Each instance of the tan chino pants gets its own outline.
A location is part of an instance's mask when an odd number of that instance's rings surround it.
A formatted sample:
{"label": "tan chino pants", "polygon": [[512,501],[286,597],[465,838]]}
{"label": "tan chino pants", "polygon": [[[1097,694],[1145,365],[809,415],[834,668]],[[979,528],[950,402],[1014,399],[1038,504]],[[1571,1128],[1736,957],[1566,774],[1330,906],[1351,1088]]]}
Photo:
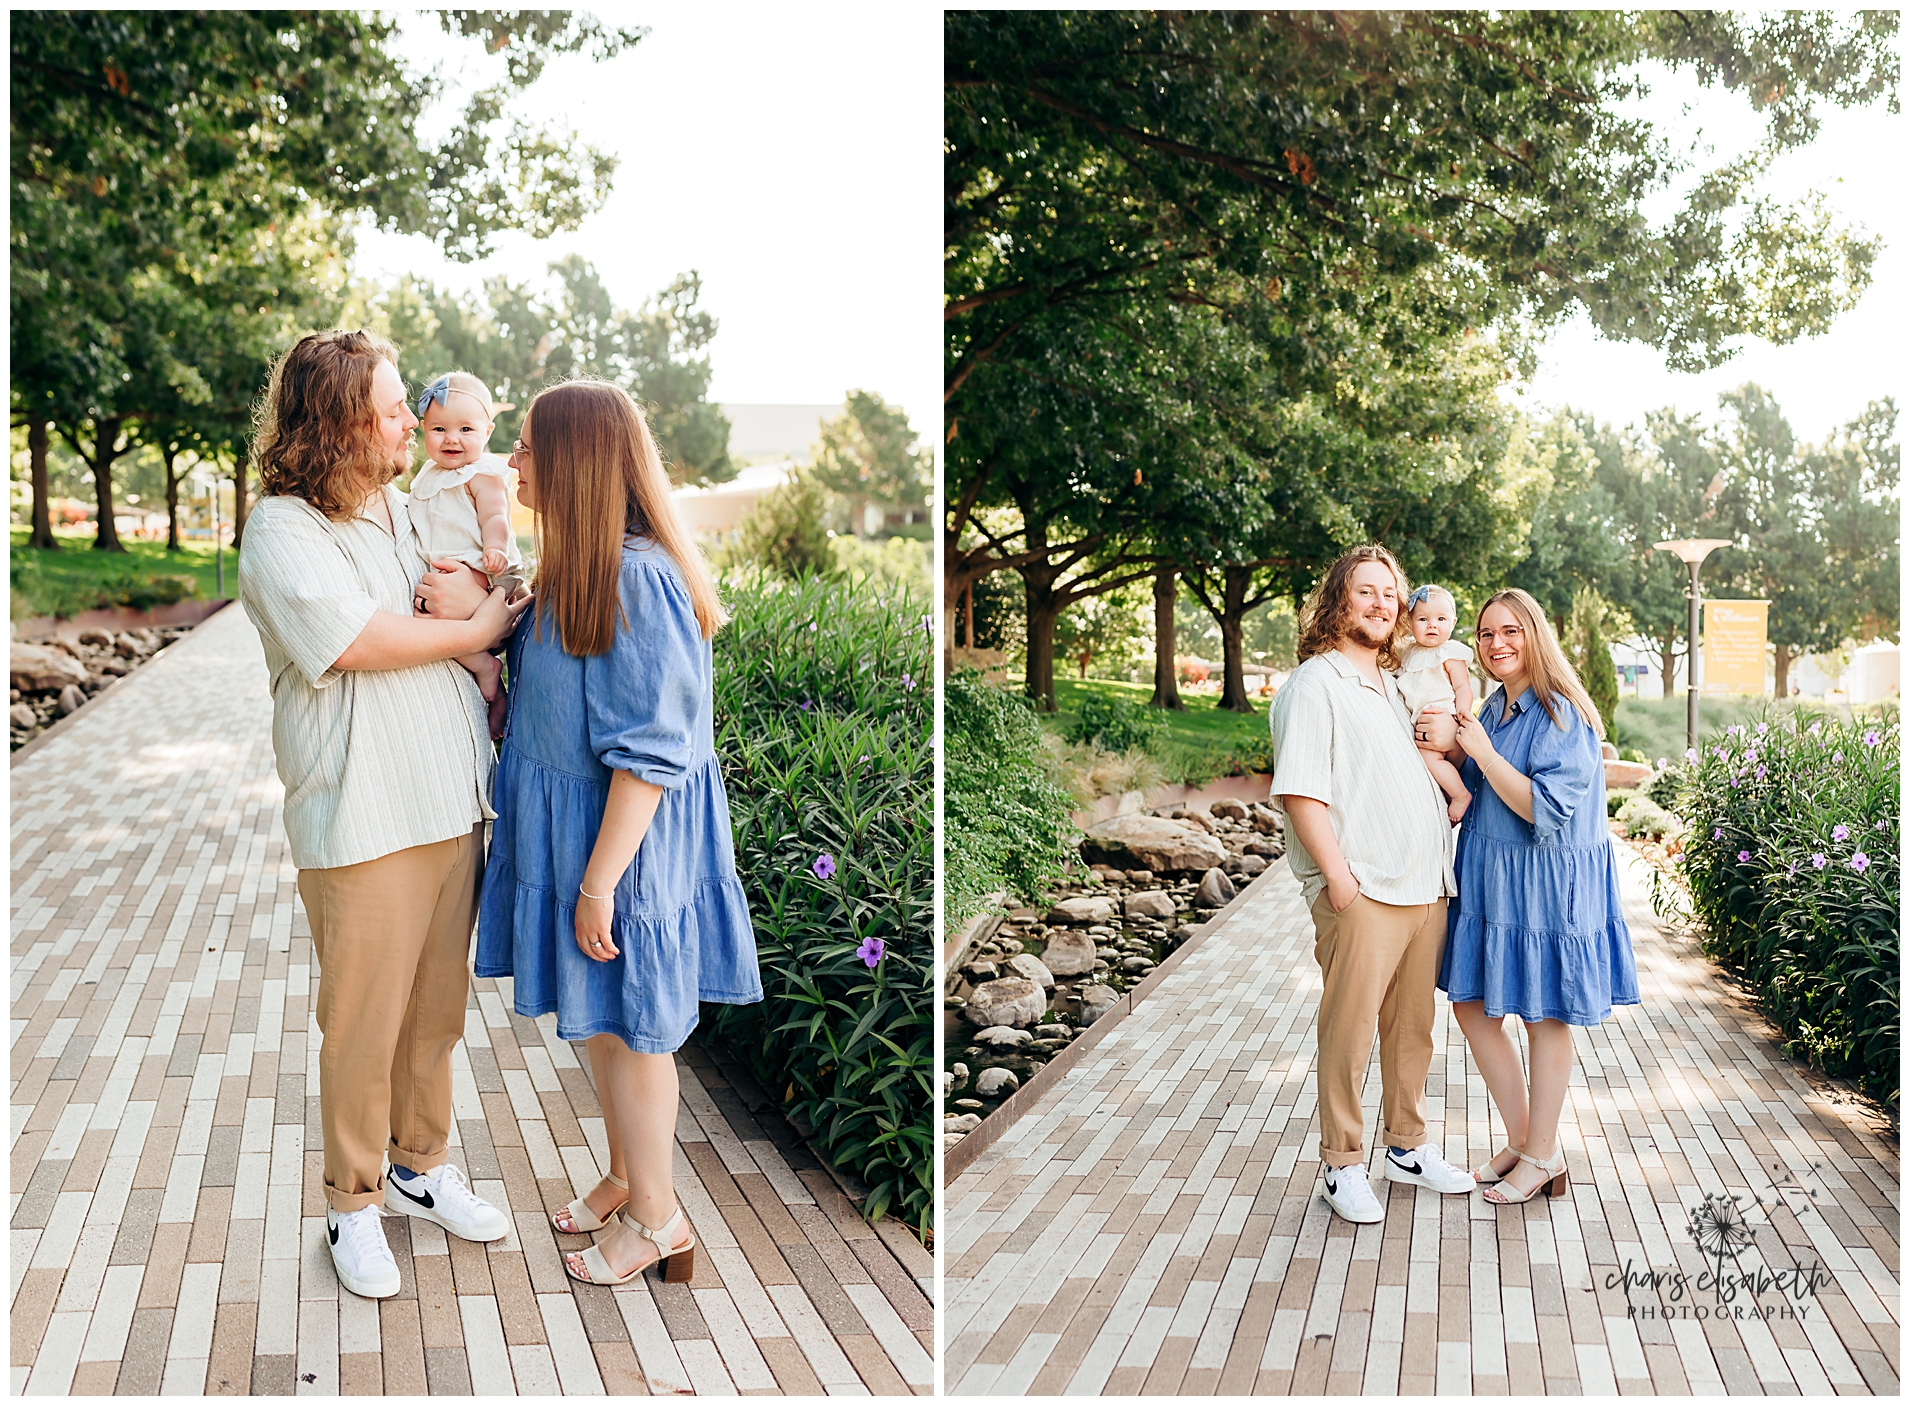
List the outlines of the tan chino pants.
{"label": "tan chino pants", "polygon": [[405,849],[361,864],[300,871],[297,883],[309,917],[320,974],[315,1018],[322,1035],[319,1062],[326,1198],[342,1214],[382,1201],[384,1157],[412,1171],[429,1172],[446,1160],[452,1111],[452,1053],[464,1030],[469,949],[483,867],[482,826],[467,836]]}
{"label": "tan chino pants", "polygon": [[1426,1139],[1424,1086],[1432,1058],[1436,979],[1446,938],[1446,898],[1419,905],[1389,905],[1359,894],[1344,912],[1335,914],[1324,890],[1311,908],[1316,932],[1315,957],[1322,970],[1324,988],[1319,1011],[1317,1073],[1322,1162],[1332,1167],[1364,1163],[1361,1084],[1377,1029],[1381,1050],[1383,1141],[1392,1146],[1416,1147]]}

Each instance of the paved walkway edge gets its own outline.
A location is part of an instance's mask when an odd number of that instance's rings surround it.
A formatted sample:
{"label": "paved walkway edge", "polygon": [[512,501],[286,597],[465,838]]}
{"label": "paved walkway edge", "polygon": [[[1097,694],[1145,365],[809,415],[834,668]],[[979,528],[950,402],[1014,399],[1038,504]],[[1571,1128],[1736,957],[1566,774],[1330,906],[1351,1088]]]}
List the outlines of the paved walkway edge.
{"label": "paved walkway edge", "polygon": [[1045,1092],[1113,1032],[1160,983],[1247,901],[1250,894],[1285,862],[1277,859],[1245,885],[1231,902],[1198,927],[1147,977],[1127,992],[1077,1038],[1055,1056],[952,1149],[943,1154],[944,1189],[949,1185],[1038,1102]]}

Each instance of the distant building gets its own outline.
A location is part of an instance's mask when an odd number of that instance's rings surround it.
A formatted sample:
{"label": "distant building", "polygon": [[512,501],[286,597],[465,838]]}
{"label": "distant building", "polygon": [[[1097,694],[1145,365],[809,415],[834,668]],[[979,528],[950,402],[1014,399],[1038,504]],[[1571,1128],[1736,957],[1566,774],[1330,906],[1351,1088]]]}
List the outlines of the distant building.
{"label": "distant building", "polygon": [[734,479],[714,485],[685,487],[674,490],[672,496],[684,525],[696,536],[727,537],[749,514],[762,496],[784,485],[795,472],[797,461],[792,457],[742,468]]}
{"label": "distant building", "polygon": [[729,452],[733,458],[743,462],[770,457],[805,460],[820,435],[821,426],[843,414],[843,402],[830,405],[767,404],[723,404],[719,407],[730,422]]}

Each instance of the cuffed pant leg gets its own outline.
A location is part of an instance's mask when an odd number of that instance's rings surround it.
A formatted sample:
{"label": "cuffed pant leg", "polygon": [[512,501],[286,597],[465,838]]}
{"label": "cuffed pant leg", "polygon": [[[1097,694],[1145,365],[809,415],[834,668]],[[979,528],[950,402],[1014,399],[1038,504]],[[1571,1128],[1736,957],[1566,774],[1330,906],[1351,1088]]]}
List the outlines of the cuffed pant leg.
{"label": "cuffed pant leg", "polygon": [[[321,970],[314,1014],[321,1033],[319,1072],[325,1191],[329,1206],[344,1214],[382,1200],[384,1156],[391,1132],[391,1069],[413,997],[420,964],[440,903],[440,890],[465,838],[411,848],[356,865],[300,871],[297,883],[312,926],[315,954]],[[448,1132],[449,1078],[445,1080],[445,1119]]]}
{"label": "cuffed pant leg", "polygon": [[1384,904],[1360,894],[1344,912],[1335,914],[1323,891],[1311,910],[1316,929],[1316,958],[1322,970],[1323,988],[1319,1012],[1317,1073],[1322,1161],[1330,1166],[1358,1165],[1364,1161],[1364,1116],[1359,1092],[1378,1026],[1380,1010],[1423,910]]}
{"label": "cuffed pant leg", "polygon": [[469,986],[469,950],[484,863],[481,825],[468,836],[454,842],[448,865],[434,853],[431,866],[418,874],[420,887],[436,882],[436,900],[390,1066],[390,1141],[387,1153],[393,1163],[415,1172],[429,1172],[446,1160],[452,1112],[452,1070],[455,1045],[463,1034]]}
{"label": "cuffed pant leg", "polygon": [[1433,1054],[1432,1030],[1436,1016],[1436,981],[1446,939],[1446,900],[1442,898],[1431,904],[1398,909],[1402,916],[1412,915],[1408,940],[1378,1013],[1378,1027],[1381,1057],[1384,1139],[1389,1145],[1406,1148],[1419,1147],[1426,1139],[1425,1085]]}

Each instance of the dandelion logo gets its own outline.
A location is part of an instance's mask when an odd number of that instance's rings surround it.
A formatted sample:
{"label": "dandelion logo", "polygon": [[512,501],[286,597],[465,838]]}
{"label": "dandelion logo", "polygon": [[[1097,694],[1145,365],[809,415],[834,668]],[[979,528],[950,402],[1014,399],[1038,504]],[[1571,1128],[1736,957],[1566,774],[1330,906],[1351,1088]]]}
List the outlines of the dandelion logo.
{"label": "dandelion logo", "polygon": [[1728,1257],[1735,1265],[1739,1254],[1753,1244],[1756,1231],[1744,1215],[1739,1196],[1720,1194],[1708,1195],[1701,1204],[1691,1209],[1686,1228],[1700,1252],[1715,1262],[1718,1279],[1722,1279],[1724,1261]]}

